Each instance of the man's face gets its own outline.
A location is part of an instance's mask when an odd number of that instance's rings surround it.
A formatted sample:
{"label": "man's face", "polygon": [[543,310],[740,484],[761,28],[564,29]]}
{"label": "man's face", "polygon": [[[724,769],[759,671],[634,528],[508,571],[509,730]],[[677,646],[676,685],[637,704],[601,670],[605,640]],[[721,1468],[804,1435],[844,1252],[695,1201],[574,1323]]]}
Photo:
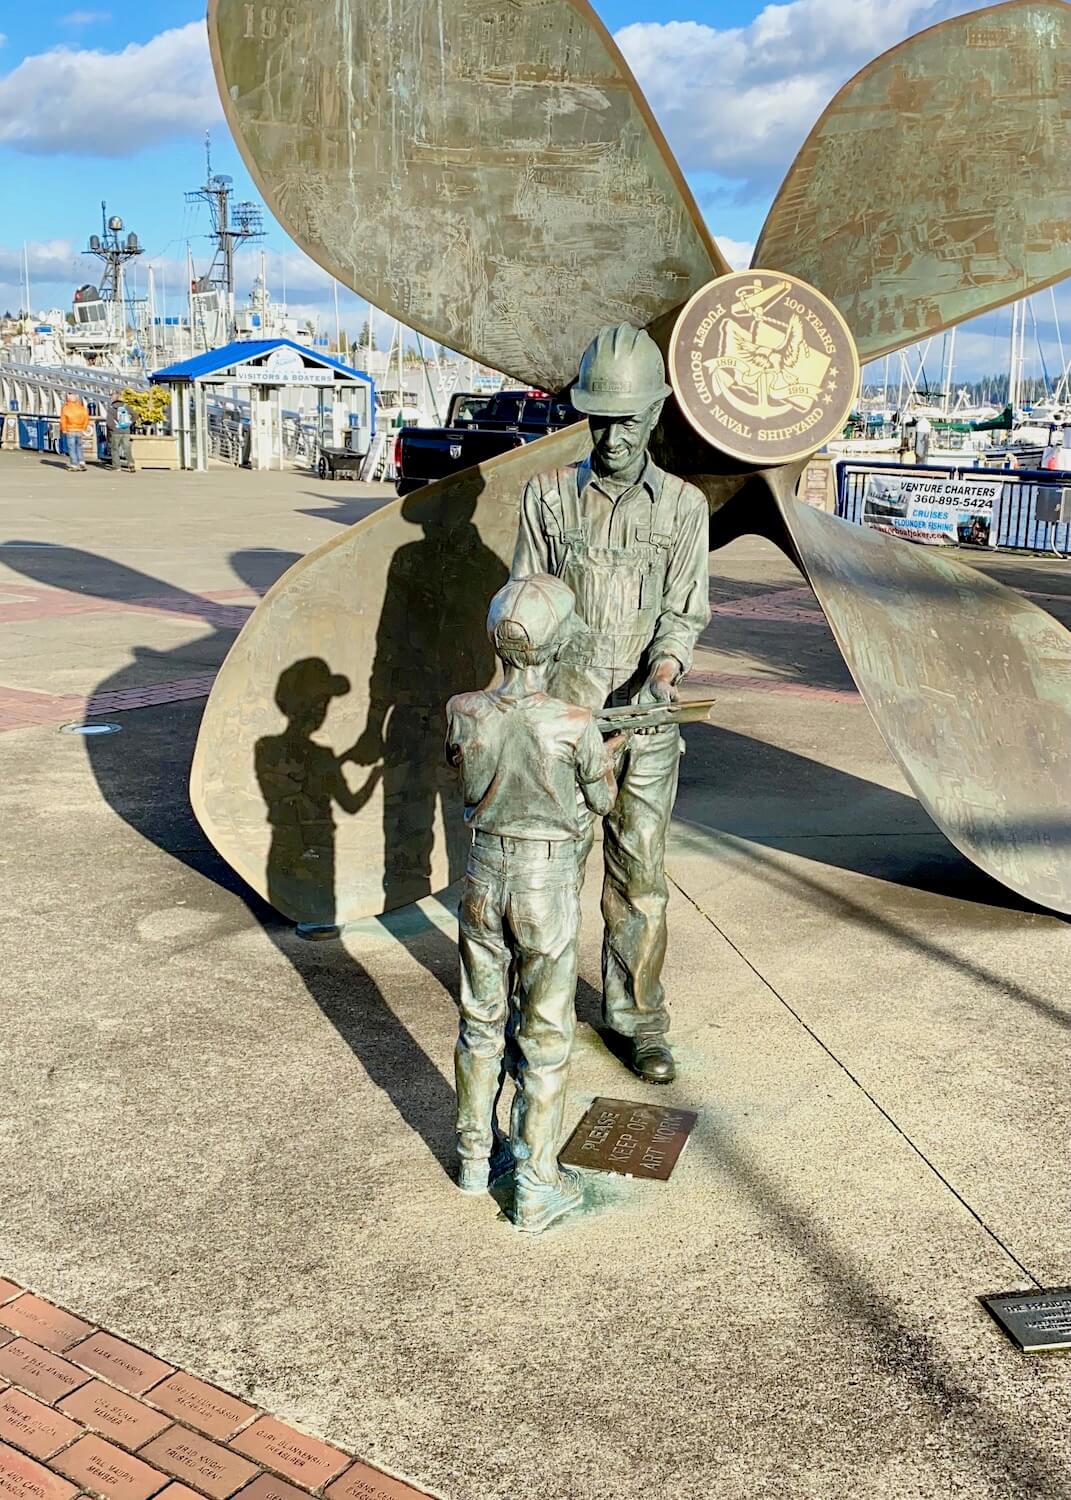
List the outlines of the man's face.
{"label": "man's face", "polygon": [[646,448],[662,407],[662,402],[658,401],[639,414],[622,417],[589,416],[594,452],[597,456],[600,469],[607,474],[612,475],[625,471],[640,457]]}

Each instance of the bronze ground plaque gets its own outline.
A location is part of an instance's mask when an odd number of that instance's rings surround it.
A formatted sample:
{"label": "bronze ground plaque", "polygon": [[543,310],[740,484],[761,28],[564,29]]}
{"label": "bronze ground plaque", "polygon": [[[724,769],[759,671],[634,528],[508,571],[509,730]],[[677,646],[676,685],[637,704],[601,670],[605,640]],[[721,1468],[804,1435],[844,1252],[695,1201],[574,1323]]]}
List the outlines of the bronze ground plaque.
{"label": "bronze ground plaque", "polygon": [[560,1155],[560,1161],[565,1164],[639,1179],[668,1180],[699,1116],[686,1110],[602,1097],[595,1099],[580,1121]]}
{"label": "bronze ground plaque", "polygon": [[1022,1352],[1042,1352],[1058,1350],[1071,1350],[1071,1287],[994,1295],[980,1300]]}
{"label": "bronze ground plaque", "polygon": [[764,467],[807,457],[841,431],[855,401],[859,376],[858,358],[851,332],[834,305],[815,288],[793,276],[771,271],[754,270],[723,276],[707,284],[688,301],[677,320],[670,346],[670,381],[687,420],[709,444],[737,459]]}

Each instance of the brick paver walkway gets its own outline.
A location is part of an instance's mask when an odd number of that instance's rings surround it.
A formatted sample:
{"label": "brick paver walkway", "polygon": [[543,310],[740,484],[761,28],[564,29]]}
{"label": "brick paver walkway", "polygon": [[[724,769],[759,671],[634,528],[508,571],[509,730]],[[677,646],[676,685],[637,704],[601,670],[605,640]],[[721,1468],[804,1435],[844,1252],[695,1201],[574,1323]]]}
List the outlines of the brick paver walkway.
{"label": "brick paver walkway", "polygon": [[415,1500],[425,1493],[185,1372],[6,1279],[0,1278],[0,1500],[73,1500],[82,1495],[99,1500],[310,1500]]}
{"label": "brick paver walkway", "polygon": [[[0,623],[26,623],[44,618],[102,612],[138,612],[194,618],[222,629],[239,630],[251,612],[256,596],[244,588],[196,596],[152,596],[119,600],[21,586],[0,596]],[[99,692],[88,698],[81,695],[56,695],[41,691],[18,689],[0,684],[0,733],[22,728],[51,725],[116,714],[139,708],[208,697],[216,673],[209,672],[132,689]],[[712,589],[713,624],[720,618],[736,618],[828,628],[816,599],[807,587],[791,587],[726,598],[716,589]],[[689,675],[689,684],[819,701],[862,703],[854,686],[833,687],[759,673],[712,672],[699,669]],[[1039,599],[1063,596],[1028,594]]]}
{"label": "brick paver walkway", "polygon": [[[221,591],[201,596],[158,596],[113,600],[54,589],[41,589],[21,585],[0,595],[0,623],[25,624],[38,620],[94,613],[140,612],[193,618],[222,629],[240,630],[253,606],[243,601],[256,599],[247,589]],[[139,708],[206,698],[216,675],[210,672],[136,688],[99,692],[89,697],[15,688],[0,683],[0,732],[106,717]],[[798,587],[727,599],[712,597],[713,617],[740,617],[825,627],[824,618],[810,589]],[[854,688],[821,687],[794,680],[756,674],[698,671],[689,676],[693,684],[828,701],[859,701]]]}

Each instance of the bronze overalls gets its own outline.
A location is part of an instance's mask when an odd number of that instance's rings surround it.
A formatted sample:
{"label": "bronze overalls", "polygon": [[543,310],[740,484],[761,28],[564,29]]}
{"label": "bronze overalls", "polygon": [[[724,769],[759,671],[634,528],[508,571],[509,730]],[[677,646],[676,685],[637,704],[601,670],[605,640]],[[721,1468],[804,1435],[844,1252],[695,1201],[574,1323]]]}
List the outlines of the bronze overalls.
{"label": "bronze overalls", "polygon": [[[557,697],[592,708],[635,701],[650,671],[649,647],[663,609],[663,592],[683,481],[665,474],[659,497],[631,523],[623,545],[612,548],[589,544],[574,468],[542,475],[542,518],[553,570],[572,588],[587,631],[569,643],[549,673],[548,690]],[[604,820],[603,942],[602,963],[604,1017],[609,1027],[623,1035],[664,1034],[669,1026],[661,977],[666,948],[667,887],[664,869],[665,841],[676,793],[682,741],[677,726],[668,726],[648,735],[632,735],[617,763],[618,800]],[[592,819],[580,854],[582,871],[594,837]]]}

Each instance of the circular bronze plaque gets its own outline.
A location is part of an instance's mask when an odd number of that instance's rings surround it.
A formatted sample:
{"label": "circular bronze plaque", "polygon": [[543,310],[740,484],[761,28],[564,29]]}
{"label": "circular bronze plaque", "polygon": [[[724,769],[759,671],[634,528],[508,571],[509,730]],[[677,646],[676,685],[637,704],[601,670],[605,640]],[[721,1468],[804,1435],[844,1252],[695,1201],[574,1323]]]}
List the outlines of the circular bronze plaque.
{"label": "circular bronze plaque", "polygon": [[850,331],[834,305],[812,286],[790,275],[751,269],[719,278],[706,285],[685,305],[677,321],[670,346],[670,380],[685,417],[707,442],[734,458],[761,466],[784,463],[808,456],[841,431],[855,401],[859,377],[858,357]]}

